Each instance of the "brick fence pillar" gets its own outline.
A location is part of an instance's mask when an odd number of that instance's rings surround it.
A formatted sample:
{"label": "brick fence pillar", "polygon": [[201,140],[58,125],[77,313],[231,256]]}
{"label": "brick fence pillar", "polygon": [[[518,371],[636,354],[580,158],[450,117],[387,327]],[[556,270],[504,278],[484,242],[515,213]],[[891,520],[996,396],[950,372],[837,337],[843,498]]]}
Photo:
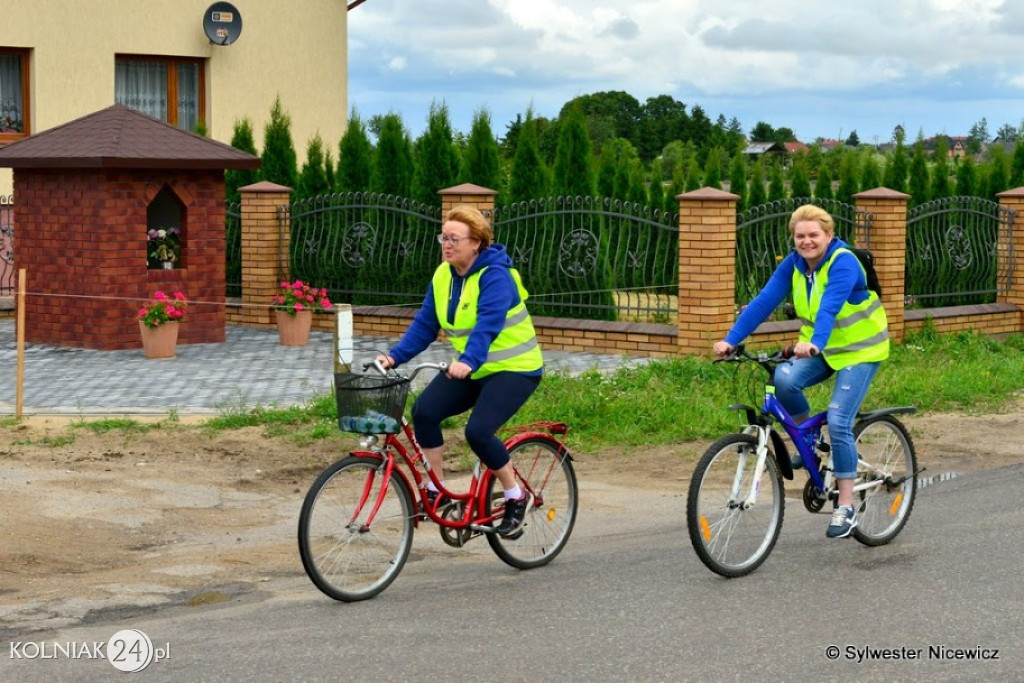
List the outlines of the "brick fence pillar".
{"label": "brick fence pillar", "polygon": [[494,201],[497,191],[472,184],[468,183],[437,191],[442,200],[442,216],[455,206],[460,204],[464,204],[473,206],[489,217],[494,208]]}
{"label": "brick fence pillar", "polygon": [[241,319],[238,323],[243,326],[260,327],[274,324],[270,314],[271,299],[277,293],[281,279],[289,279],[289,262],[288,258],[290,234],[286,217],[280,215],[281,208],[289,205],[291,188],[264,181],[240,188],[241,199],[242,305]]}
{"label": "brick fence pillar", "polygon": [[724,338],[735,319],[736,215],[738,195],[711,188],[705,188],[676,196],[679,203],[679,291],[678,352],[682,355],[708,356],[714,342]]}
{"label": "brick fence pillar", "polygon": [[903,340],[905,333],[904,311],[906,256],[906,221],[909,195],[880,186],[854,195],[857,208],[871,214],[870,239],[870,248],[875,258],[875,264],[883,294],[882,299],[889,325],[891,342],[898,343]]}
{"label": "brick fence pillar", "polygon": [[[1020,310],[1020,319],[1018,323],[1018,329],[1024,329],[1024,187],[1019,187],[996,194],[1001,206],[1014,211],[1014,221],[1012,235],[1012,243],[1005,240],[999,242],[997,260],[999,264],[1008,264],[1007,268],[1014,266],[1010,251],[1017,260],[1009,281],[1009,290],[1005,296],[1001,295],[997,298],[997,302],[1013,304]],[[1019,226],[1017,217],[1023,217]]]}

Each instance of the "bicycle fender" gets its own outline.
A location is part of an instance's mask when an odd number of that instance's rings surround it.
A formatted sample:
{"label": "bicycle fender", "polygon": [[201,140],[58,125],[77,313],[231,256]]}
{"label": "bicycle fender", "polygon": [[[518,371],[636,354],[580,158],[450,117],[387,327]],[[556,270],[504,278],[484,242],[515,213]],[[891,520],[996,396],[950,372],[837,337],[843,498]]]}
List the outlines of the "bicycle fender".
{"label": "bicycle fender", "polygon": [[900,407],[895,407],[883,408],[863,413],[858,413],[856,417],[856,421],[865,421],[888,415],[905,414],[912,414],[917,412],[917,408],[913,406],[904,406]]}
{"label": "bicycle fender", "polygon": [[794,474],[788,450],[782,436],[773,428],[770,432],[771,440],[777,464],[783,476],[786,480],[793,480]]}
{"label": "bicycle fender", "polygon": [[562,442],[554,438],[551,434],[543,432],[521,432],[514,435],[504,442],[507,451],[521,442],[531,438],[540,438],[557,446],[557,451],[561,457],[568,458],[571,462],[573,459],[571,454]]}

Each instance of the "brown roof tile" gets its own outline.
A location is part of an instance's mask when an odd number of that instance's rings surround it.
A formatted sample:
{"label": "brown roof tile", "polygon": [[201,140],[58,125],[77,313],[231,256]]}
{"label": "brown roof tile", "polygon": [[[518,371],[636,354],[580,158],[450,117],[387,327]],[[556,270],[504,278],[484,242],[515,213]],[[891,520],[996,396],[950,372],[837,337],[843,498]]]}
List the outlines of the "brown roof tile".
{"label": "brown roof tile", "polygon": [[260,158],[225,144],[186,131],[121,105],[114,105],[11,144],[0,150],[0,167],[21,168],[104,168],[191,169],[254,169],[260,166]]}

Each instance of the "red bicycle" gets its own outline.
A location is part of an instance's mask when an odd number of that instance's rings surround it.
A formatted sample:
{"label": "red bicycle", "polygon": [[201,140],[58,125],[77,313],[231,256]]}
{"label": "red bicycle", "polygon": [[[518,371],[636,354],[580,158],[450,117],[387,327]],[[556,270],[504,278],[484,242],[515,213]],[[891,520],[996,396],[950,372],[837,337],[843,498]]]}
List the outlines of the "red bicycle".
{"label": "red bicycle", "polygon": [[[416,366],[408,377],[388,371],[373,363],[379,374],[337,373],[335,383],[340,428],[360,434],[361,449],[328,466],[315,480],[306,495],[299,517],[298,544],[304,569],[316,587],[331,598],[348,603],[376,596],[395,580],[409,556],[414,532],[422,520],[435,522],[445,543],[457,548],[482,535],[499,558],[519,570],[547,565],[565,547],[574,525],[578,506],[578,487],[570,453],[559,439],[569,428],[561,422],[539,422],[517,427],[506,443],[519,485],[533,496],[523,525],[514,535],[502,536],[494,532],[504,513],[504,494],[496,476],[478,463],[466,492],[447,490],[429,466],[403,413],[411,380],[423,369],[446,370],[446,364],[426,363]],[[432,502],[425,487],[429,478],[442,493]]]}

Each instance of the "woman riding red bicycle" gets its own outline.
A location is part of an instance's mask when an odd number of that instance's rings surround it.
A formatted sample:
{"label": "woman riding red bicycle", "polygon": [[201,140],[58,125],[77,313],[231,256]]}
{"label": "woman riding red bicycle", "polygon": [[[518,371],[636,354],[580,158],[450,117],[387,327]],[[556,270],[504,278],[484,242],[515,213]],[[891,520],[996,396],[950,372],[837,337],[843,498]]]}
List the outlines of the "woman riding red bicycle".
{"label": "woman riding red bicycle", "polygon": [[[489,222],[478,209],[460,204],[446,213],[439,239],[443,260],[434,273],[421,308],[398,344],[376,360],[386,369],[410,361],[436,340],[441,329],[459,354],[445,374],[436,376],[415,401],[412,411],[413,430],[431,468],[442,483],[444,437],[439,426],[444,419],[474,409],[464,430],[470,448],[501,482],[506,502],[504,516],[496,531],[505,537],[518,533],[531,497],[517,484],[506,447],[496,433],[536,391],[543,373],[543,358],[526,302],[528,294],[503,245],[493,243],[493,234]],[[437,506],[439,494],[432,481],[427,484],[429,501]]]}

